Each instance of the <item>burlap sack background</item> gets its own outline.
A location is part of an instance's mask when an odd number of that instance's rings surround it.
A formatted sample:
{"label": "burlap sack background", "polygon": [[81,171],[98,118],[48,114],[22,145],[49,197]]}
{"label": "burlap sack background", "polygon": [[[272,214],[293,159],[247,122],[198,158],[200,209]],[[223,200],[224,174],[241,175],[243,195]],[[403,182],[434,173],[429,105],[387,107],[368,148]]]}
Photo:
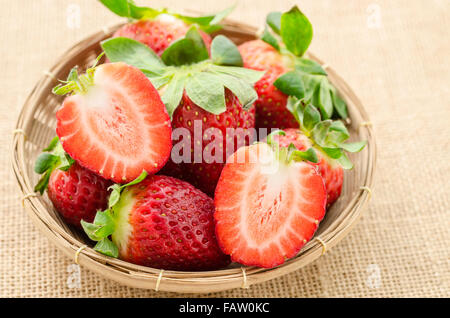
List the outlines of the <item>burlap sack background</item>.
{"label": "burlap sack background", "polygon": [[[450,2],[446,0],[405,0],[399,1],[363,0],[303,0],[299,5],[314,24],[315,34],[311,50],[337,70],[362,99],[375,127],[379,152],[374,195],[360,222],[347,238],[317,261],[294,273],[250,288],[197,296],[224,297],[335,297],[340,296],[397,297],[450,297],[450,222],[449,186],[450,170],[450,76],[449,57]],[[81,267],[81,285],[72,284],[72,260],[65,257],[36,230],[20,205],[15,181],[10,172],[10,148],[11,132],[22,104],[36,82],[64,51],[81,39],[105,26],[121,21],[94,0],[0,0],[0,41],[1,45],[0,76],[0,297],[175,297],[180,295],[127,288],[102,278]],[[262,25],[266,12],[287,9],[297,1],[282,0],[241,0],[231,17],[256,25]],[[189,8],[207,12],[221,9],[228,5],[225,1],[199,1],[146,1],[156,7]]]}

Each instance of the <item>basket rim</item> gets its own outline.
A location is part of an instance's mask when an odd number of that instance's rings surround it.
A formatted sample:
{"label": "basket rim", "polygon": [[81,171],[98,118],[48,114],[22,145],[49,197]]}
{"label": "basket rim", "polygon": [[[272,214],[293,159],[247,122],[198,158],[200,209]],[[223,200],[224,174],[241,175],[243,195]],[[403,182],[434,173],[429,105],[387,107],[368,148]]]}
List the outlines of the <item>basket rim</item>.
{"label": "basket rim", "polygon": [[[241,287],[246,288],[254,284],[266,281],[294,271],[312,262],[324,254],[325,250],[332,248],[350,232],[360,218],[371,197],[371,191],[374,181],[374,173],[376,164],[377,150],[373,127],[369,125],[359,126],[359,133],[366,136],[368,142],[366,148],[368,161],[363,184],[344,209],[340,213],[344,217],[340,222],[334,219],[335,228],[328,229],[308,242],[297,255],[279,266],[271,269],[245,266],[212,271],[188,272],[162,270],[138,265],[105,256],[95,251],[84,243],[71,235],[64,229],[68,226],[37,212],[45,210],[40,197],[33,196],[33,187],[26,169],[24,157],[26,140],[26,131],[32,121],[33,98],[47,91],[57,80],[50,74],[55,74],[67,64],[57,62],[36,84],[26,99],[18,116],[12,140],[12,150],[11,161],[14,174],[23,199],[22,204],[35,225],[52,242],[69,257],[79,264],[105,277],[131,287],[187,293],[214,292]],[[119,23],[95,33],[80,41],[61,55],[67,62],[91,47],[96,46],[101,39],[111,36],[113,32],[124,23]],[[347,104],[350,98],[363,122],[370,123],[369,117],[360,100],[349,86],[329,65],[327,69],[330,80],[341,94],[345,91]],[[244,33],[255,36],[258,29],[251,25],[230,20],[224,20],[224,30],[238,34]],[[324,63],[312,53],[307,53],[309,57],[324,65]]]}

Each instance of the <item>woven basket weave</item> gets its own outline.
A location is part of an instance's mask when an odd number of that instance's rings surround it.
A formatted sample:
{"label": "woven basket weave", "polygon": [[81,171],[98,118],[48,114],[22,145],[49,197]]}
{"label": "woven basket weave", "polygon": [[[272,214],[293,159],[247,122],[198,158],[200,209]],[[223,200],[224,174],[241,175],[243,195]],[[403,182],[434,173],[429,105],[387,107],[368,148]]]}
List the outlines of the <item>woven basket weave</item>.
{"label": "woven basket weave", "polygon": [[[312,262],[339,242],[352,229],[370,198],[376,159],[376,148],[374,134],[368,117],[361,103],[346,83],[338,76],[334,70],[309,53],[309,57],[319,62],[326,70],[330,79],[348,105],[350,119],[347,124],[351,135],[351,140],[367,140],[368,144],[361,153],[350,154],[350,158],[355,165],[354,169],[345,172],[342,195],[327,213],[313,239],[305,245],[299,254],[282,265],[272,269],[252,267],[242,267],[238,264],[232,264],[229,268],[215,271],[195,272],[167,271],[141,266],[105,256],[93,250],[91,244],[79,231],[67,226],[54,209],[47,197],[34,194],[33,188],[39,177],[33,170],[34,162],[37,156],[55,134],[56,119],[55,113],[62,101],[62,97],[52,95],[51,90],[57,83],[57,79],[65,79],[71,68],[76,65],[83,69],[91,65],[93,60],[102,52],[98,42],[110,37],[120,24],[96,33],[77,44],[63,55],[53,68],[46,71],[27,99],[19,116],[13,138],[12,159],[13,168],[22,196],[22,203],[34,223],[56,246],[77,263],[105,277],[126,285],[133,287],[185,293],[200,293],[215,292],[240,287],[245,288],[251,285],[272,279],[296,270]],[[221,32],[238,44],[256,37],[256,28],[240,23],[235,23],[227,21]]]}

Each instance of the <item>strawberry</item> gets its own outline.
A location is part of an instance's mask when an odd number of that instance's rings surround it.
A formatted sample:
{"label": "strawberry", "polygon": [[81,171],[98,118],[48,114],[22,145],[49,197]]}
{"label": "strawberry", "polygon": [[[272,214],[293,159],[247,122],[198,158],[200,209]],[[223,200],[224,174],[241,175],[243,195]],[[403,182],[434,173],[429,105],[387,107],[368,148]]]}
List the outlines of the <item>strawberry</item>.
{"label": "strawberry", "polygon": [[[191,152],[189,163],[182,163],[179,165],[183,175],[178,176],[179,170],[170,165],[161,172],[177,177],[181,177],[208,194],[213,196],[215,188],[228,153],[229,154],[234,153],[238,146],[248,145],[255,137],[250,129],[254,127],[255,118],[254,107],[249,110],[244,110],[239,100],[228,88],[225,92],[226,107],[226,111],[219,115],[215,115],[199,107],[185,94],[184,94],[179,106],[174,113],[172,124],[173,129],[184,128],[188,130],[191,137],[191,141],[189,151],[195,150],[195,128],[194,121],[197,120],[206,136],[202,139],[201,152],[208,151],[208,146],[211,142],[207,132],[208,129],[218,129],[225,138],[216,145],[218,149],[222,149],[222,153],[215,162],[209,162],[208,158],[203,158],[202,162],[194,163],[195,155],[194,151]],[[242,128],[233,132],[236,136],[233,143],[226,143],[233,135],[226,130],[232,128]],[[211,155],[216,155],[213,149]]]}
{"label": "strawberry", "polygon": [[312,150],[304,152],[290,148],[279,148],[263,143],[259,143],[251,146],[243,147],[229,157],[220,177],[215,194],[215,204],[216,210],[214,216],[216,223],[216,233],[219,244],[224,252],[230,255],[232,260],[248,266],[256,266],[270,268],[280,265],[288,258],[293,258],[314,234],[325,213],[326,195],[323,181],[314,166],[302,160],[315,160]]}
{"label": "strawberry", "polygon": [[[113,37],[125,37],[134,39],[145,44],[153,50],[156,54],[161,55],[166,48],[174,41],[184,36],[189,27],[185,22],[170,15],[162,14],[157,17],[153,20],[141,20],[127,24],[118,29],[113,35]],[[209,48],[211,43],[211,38],[207,33],[200,31],[201,35],[207,47]]]}
{"label": "strawberry", "polygon": [[107,207],[108,197],[109,193],[107,189],[112,183],[75,163],[66,171],[58,169],[54,170],[51,174],[48,186],[48,196],[58,212],[61,214],[66,222],[81,228],[80,221],[92,222],[98,210],[102,210]]}
{"label": "strawberry", "polygon": [[211,54],[210,56],[197,28],[194,26],[189,29],[185,37],[175,42],[164,51],[160,58],[143,44],[131,39],[118,37],[103,42],[102,46],[108,58],[114,61],[121,61],[135,65],[141,69],[158,89],[168,111],[172,118],[173,138],[174,142],[171,159],[161,173],[183,179],[191,183],[209,195],[213,195],[216,184],[227,156],[232,154],[238,147],[249,144],[256,136],[254,129],[254,111],[253,104],[257,97],[253,84],[262,76],[262,72],[242,68],[242,59],[236,46],[226,37],[219,35],[211,42]]}
{"label": "strawberry", "polygon": [[255,84],[255,89],[258,94],[258,98],[255,103],[256,111],[256,128],[278,128],[282,129],[292,127],[296,127],[297,123],[286,107],[288,96],[276,88],[273,84],[279,76],[283,73],[283,69],[279,67],[273,67],[268,69],[262,79]]}
{"label": "strawberry", "polygon": [[42,195],[47,188],[48,196],[57,211],[60,213],[67,223],[80,227],[80,221],[83,220],[90,222],[94,219],[97,210],[101,210],[106,208],[109,194],[108,187],[113,183],[76,164],[73,159],[64,151],[59,141],[58,137],[55,137],[39,156],[36,161],[34,171],[42,175],[34,190],[39,191]]}
{"label": "strawberry", "polygon": [[255,84],[255,89],[258,95],[258,98],[255,103],[256,111],[256,128],[278,128],[282,129],[297,126],[295,119],[291,114],[286,107],[288,96],[279,90],[274,86],[274,82],[283,74],[290,70],[290,61],[282,56],[274,47],[261,40],[254,40],[243,43],[238,47],[244,62],[244,67],[252,69],[266,71],[262,78]]}
{"label": "strawberry", "polygon": [[284,130],[285,135],[280,135],[274,136],[274,140],[279,143],[281,147],[287,147],[292,144],[297,149],[303,151],[311,147],[316,151],[318,159],[318,170],[324,181],[327,193],[327,208],[339,198],[342,190],[344,175],[344,169],[351,169],[353,166],[344,152],[360,152],[364,147],[367,142],[343,143],[349,138],[349,134],[343,123],[339,121],[326,120],[322,121],[320,113],[312,104],[304,105],[302,101],[295,100],[295,98],[290,98],[289,103],[292,114],[298,122],[297,125],[298,129],[293,128]]}
{"label": "strawberry", "polygon": [[311,102],[319,108],[324,119],[335,117],[347,118],[347,112],[345,103],[337,94],[336,90],[327,79],[325,70],[316,62],[303,57],[312,39],[312,27],[308,20],[296,6],[289,11],[283,14],[276,12],[269,14],[267,18],[267,24],[271,27],[272,33],[267,27],[261,39],[251,41],[243,43],[238,47],[244,62],[244,67],[257,70],[266,70],[266,74],[254,85],[259,97],[255,103],[256,109],[256,127],[277,128],[283,129],[288,128],[293,128],[297,126],[294,118],[287,109],[287,96],[294,96],[307,102]]}
{"label": "strawberry", "polygon": [[212,41],[209,33],[219,30],[221,27],[218,23],[232,11],[233,7],[227,9],[214,15],[210,15],[198,17],[193,17],[171,12],[166,9],[156,9],[135,5],[131,0],[118,1],[100,0],[106,7],[119,16],[128,18],[131,22],[126,24],[118,29],[113,35],[113,37],[125,37],[133,39],[145,44],[160,56],[167,47],[173,42],[184,36],[192,24],[198,25],[203,30],[199,32],[208,50]]}
{"label": "strawberry", "polygon": [[[214,204],[212,199],[188,183],[172,177],[159,175],[148,177],[142,181],[131,185],[116,187],[115,190],[119,197],[106,211],[98,213],[94,223],[81,222],[88,236],[97,241],[96,250],[136,264],[164,269],[189,271],[212,270],[224,267],[229,264],[229,257],[222,253],[217,243],[214,230]],[[112,242],[107,238],[111,234]]]}
{"label": "strawberry", "polygon": [[57,123],[56,132],[65,151],[82,166],[93,171],[107,179],[117,182],[127,182],[136,178],[144,169],[149,173],[155,173],[161,169],[168,159],[171,149],[171,133],[170,118],[158,93],[151,83],[141,71],[124,63],[112,63],[90,68],[85,75],[78,76],[75,67],[71,72],[64,86],[58,85],[54,90],[55,94],[63,95],[73,91],[71,96],[66,97],[61,107],[56,113]]}

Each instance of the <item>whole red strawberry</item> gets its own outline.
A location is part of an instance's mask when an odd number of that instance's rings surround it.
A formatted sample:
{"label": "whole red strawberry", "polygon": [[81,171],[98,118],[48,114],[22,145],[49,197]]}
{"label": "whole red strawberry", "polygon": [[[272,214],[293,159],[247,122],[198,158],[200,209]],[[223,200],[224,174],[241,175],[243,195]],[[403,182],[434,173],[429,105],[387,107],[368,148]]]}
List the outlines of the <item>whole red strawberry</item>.
{"label": "whole red strawberry", "polygon": [[[166,48],[174,41],[184,36],[189,29],[189,25],[173,16],[165,14],[161,14],[152,20],[141,20],[129,23],[121,27],[114,33],[113,37],[127,37],[136,40],[145,44],[153,50],[156,54],[161,55]],[[211,37],[206,33],[201,31],[200,33],[206,45],[209,49],[211,42]]]}
{"label": "whole red strawberry", "polygon": [[[100,212],[93,224],[83,223],[83,227],[90,237],[98,241],[97,250],[135,264],[164,269],[189,271],[212,270],[227,266],[230,262],[229,257],[222,253],[216,241],[213,216],[214,212],[214,204],[212,199],[188,183],[172,177],[159,175],[148,177],[141,182],[127,187],[123,190],[117,203],[105,212]],[[106,228],[111,228],[100,237],[95,236]],[[109,254],[113,248],[117,255]],[[111,234],[112,242],[107,239]]]}
{"label": "whole red strawberry", "polygon": [[289,112],[287,108],[287,99],[289,95],[311,102],[320,109],[323,119],[334,117],[346,118],[347,114],[345,102],[339,98],[335,89],[328,80],[325,71],[317,62],[303,57],[312,39],[312,28],[308,20],[296,6],[289,11],[285,13],[272,13],[268,15],[267,22],[276,36],[266,29],[261,39],[250,41],[238,46],[246,68],[266,71],[265,75],[254,85],[259,96],[255,103],[256,109],[256,127],[275,128],[283,129],[297,127],[295,119]]}
{"label": "whole red strawberry", "polygon": [[67,171],[56,169],[51,173],[48,185],[48,196],[56,209],[63,217],[67,223],[80,227],[80,221],[92,222],[98,210],[104,210],[107,206],[109,193],[107,188],[113,183],[82,167],[75,162]]}
{"label": "whole red strawberry", "polygon": [[[188,163],[181,163],[177,165],[172,162],[167,165],[162,171],[163,174],[168,174],[186,180],[206,193],[212,196],[227,156],[232,154],[241,146],[249,145],[255,137],[253,130],[255,119],[255,112],[253,107],[248,110],[244,110],[238,99],[228,88],[225,93],[226,107],[226,111],[218,115],[213,114],[199,107],[184,93],[181,103],[174,113],[172,123],[172,129],[183,128],[188,129],[191,142],[188,150],[190,159]],[[194,139],[195,131],[195,124],[203,133],[203,138],[200,139],[201,144],[196,144],[198,140]],[[202,154],[202,158],[199,162],[195,162],[196,151]],[[178,155],[183,156],[183,148]],[[221,140],[215,138],[222,136]],[[172,154],[172,161],[175,155]],[[211,137],[212,133],[216,137]]]}
{"label": "whole red strawberry", "polygon": [[216,14],[204,16],[196,17],[189,16],[170,11],[166,9],[157,9],[135,5],[132,0],[119,1],[99,0],[110,10],[121,17],[125,17],[132,21],[119,28],[112,37],[125,37],[133,39],[145,44],[153,50],[156,54],[161,55],[166,48],[173,42],[185,36],[186,33],[191,25],[195,25],[201,28],[200,34],[208,50],[211,43],[211,37],[207,34],[221,29],[219,24],[221,20],[227,16],[233,9],[233,7],[228,8]]}

